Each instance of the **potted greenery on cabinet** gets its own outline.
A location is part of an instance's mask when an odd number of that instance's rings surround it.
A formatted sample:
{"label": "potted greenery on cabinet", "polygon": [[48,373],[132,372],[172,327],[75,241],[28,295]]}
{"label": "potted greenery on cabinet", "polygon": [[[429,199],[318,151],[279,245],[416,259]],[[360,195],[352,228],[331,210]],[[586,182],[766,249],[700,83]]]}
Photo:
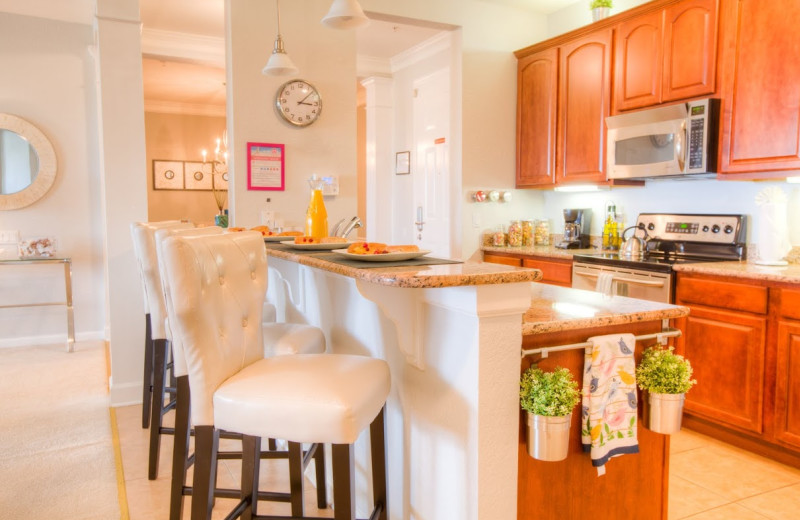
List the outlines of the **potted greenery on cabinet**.
{"label": "potted greenery on cabinet", "polygon": [[608,17],[610,12],[610,8],[613,7],[611,0],[590,0],[590,8],[592,12],[593,20],[595,22],[604,18]]}
{"label": "potted greenery on cabinet", "polygon": [[571,418],[573,409],[580,399],[577,383],[567,368],[557,368],[552,372],[545,372],[537,368],[530,368],[523,373],[520,382],[520,407],[527,412],[527,447],[529,455],[542,461],[557,461],[565,459],[568,453]]}
{"label": "potted greenery on cabinet", "polygon": [[645,392],[643,399],[643,417],[644,423],[650,430],[658,433],[669,434],[676,433],[680,430],[685,396],[686,392],[697,382],[692,379],[692,368],[690,362],[682,356],[674,353],[672,347],[665,348],[651,347],[645,350],[636,371],[636,377],[639,388]]}

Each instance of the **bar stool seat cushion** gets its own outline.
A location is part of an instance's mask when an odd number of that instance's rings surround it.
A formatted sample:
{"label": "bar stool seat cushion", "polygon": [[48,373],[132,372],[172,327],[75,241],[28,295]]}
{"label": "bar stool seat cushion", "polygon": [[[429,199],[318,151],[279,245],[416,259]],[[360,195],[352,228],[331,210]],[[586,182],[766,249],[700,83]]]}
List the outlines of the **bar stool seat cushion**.
{"label": "bar stool seat cushion", "polygon": [[291,440],[295,442],[345,444],[355,443],[360,432],[368,427],[384,405],[390,389],[390,375],[388,364],[383,360],[357,355],[340,355],[300,354],[293,356],[274,357],[256,361],[226,380],[218,387],[213,396],[214,426],[220,429],[240,432],[248,435]]}

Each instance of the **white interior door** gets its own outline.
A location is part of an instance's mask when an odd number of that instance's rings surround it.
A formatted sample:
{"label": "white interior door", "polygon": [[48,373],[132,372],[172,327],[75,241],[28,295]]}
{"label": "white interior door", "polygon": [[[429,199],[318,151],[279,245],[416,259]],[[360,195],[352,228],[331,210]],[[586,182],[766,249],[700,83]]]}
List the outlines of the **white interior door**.
{"label": "white interior door", "polygon": [[413,191],[413,210],[414,222],[408,224],[414,226],[413,233],[416,244],[422,249],[431,250],[435,256],[449,257],[451,253],[450,192],[450,175],[449,154],[450,132],[450,68],[445,68],[414,81],[413,117],[413,126],[414,152],[412,157]]}

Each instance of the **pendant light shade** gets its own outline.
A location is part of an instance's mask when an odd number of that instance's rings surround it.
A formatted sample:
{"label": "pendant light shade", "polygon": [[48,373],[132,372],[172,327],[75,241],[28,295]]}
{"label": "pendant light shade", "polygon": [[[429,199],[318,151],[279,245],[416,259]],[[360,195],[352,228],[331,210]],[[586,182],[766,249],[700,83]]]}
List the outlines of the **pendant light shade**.
{"label": "pendant light shade", "polygon": [[286,52],[280,32],[280,19],[279,0],[276,0],[277,20],[277,26],[278,30],[272,53],[266,65],[262,70],[262,74],[277,76],[294,74],[298,73],[298,69],[294,64]]}
{"label": "pendant light shade", "polygon": [[351,29],[363,26],[369,24],[369,19],[364,13],[357,0],[334,0],[332,5],[326,16],[322,19],[322,23],[329,27],[337,29]]}

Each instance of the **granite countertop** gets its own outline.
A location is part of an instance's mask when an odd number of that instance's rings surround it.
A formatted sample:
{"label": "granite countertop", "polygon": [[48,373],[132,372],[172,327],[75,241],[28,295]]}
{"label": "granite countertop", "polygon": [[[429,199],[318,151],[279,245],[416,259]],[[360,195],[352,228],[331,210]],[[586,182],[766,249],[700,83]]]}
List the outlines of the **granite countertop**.
{"label": "granite countertop", "polygon": [[535,246],[517,247],[506,246],[502,247],[498,247],[487,245],[482,246],[481,250],[485,252],[496,253],[505,253],[519,255],[525,255],[564,259],[571,260],[574,254],[596,254],[602,252],[600,248],[570,249],[560,249],[551,244],[546,246],[542,245]]}
{"label": "granite countertop", "polygon": [[299,254],[267,248],[268,255],[369,282],[387,286],[410,288],[436,288],[460,286],[502,284],[539,281],[542,277],[542,272],[537,269],[514,267],[491,263],[471,262],[422,266],[359,268],[347,266],[319,258],[314,254]]}
{"label": "granite countertop", "polygon": [[674,265],[673,269],[678,272],[682,272],[734,277],[746,279],[772,281],[786,283],[800,283],[800,264],[792,263],[785,266],[773,266],[759,265],[754,262],[739,262],[732,261],[726,262],[692,263]]}
{"label": "granite countertop", "polygon": [[529,335],[587,328],[596,328],[622,324],[677,318],[686,316],[690,313],[687,307],[617,296],[607,296],[598,292],[566,288],[543,284],[532,284],[532,306],[523,316],[523,335]]}

